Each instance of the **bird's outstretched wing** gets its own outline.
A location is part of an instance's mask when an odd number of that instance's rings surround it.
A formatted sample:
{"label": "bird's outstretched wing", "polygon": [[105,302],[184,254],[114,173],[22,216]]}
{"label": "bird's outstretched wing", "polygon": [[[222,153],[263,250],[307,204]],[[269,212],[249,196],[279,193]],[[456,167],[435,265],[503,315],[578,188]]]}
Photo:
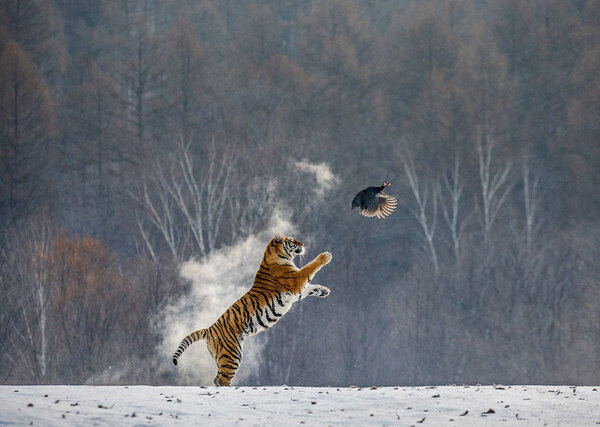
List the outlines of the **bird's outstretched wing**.
{"label": "bird's outstretched wing", "polygon": [[364,203],[360,210],[361,214],[367,217],[371,217],[375,216],[378,218],[384,218],[391,214],[395,210],[397,206],[397,199],[384,193],[380,193],[375,197],[371,198]]}

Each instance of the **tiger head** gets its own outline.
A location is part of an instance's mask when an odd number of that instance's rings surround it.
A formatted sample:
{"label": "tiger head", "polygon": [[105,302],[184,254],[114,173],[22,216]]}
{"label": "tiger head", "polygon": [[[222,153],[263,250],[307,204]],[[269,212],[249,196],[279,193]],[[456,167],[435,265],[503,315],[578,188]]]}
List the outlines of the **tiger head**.
{"label": "tiger head", "polygon": [[304,254],[304,244],[292,237],[287,236],[283,236],[276,234],[272,240],[272,242],[278,249],[279,254],[285,254],[288,259],[292,260],[295,256]]}

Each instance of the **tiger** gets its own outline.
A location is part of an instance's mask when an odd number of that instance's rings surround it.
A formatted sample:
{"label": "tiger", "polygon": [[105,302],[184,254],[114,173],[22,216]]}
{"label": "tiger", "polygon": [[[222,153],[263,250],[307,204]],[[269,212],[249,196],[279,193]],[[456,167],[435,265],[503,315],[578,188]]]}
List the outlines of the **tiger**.
{"label": "tiger", "polygon": [[304,244],[292,237],[276,234],[268,243],[251,289],[227,309],[210,327],[192,332],[183,339],[173,355],[172,362],[176,366],[180,356],[191,344],[200,340],[205,340],[210,354],[217,364],[217,374],[213,381],[216,386],[229,386],[241,362],[243,344],[245,339],[271,327],[289,310],[293,303],[309,296],[324,298],[330,294],[330,289],[324,286],[310,283],[316,273],[331,261],[332,255],[327,251],[320,254],[312,261],[299,269],[294,263],[294,257],[305,254]]}

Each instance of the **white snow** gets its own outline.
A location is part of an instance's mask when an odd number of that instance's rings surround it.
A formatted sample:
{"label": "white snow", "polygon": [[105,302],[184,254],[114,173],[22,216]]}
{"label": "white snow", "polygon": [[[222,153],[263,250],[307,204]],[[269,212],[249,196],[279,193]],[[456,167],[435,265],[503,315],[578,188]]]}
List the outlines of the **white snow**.
{"label": "white snow", "polygon": [[600,423],[600,394],[598,387],[540,386],[450,386],[428,387],[299,387],[284,386],[272,387],[235,387],[227,388],[184,386],[0,386],[0,425],[39,425],[48,426],[81,425],[209,425],[220,426],[236,424],[247,425],[434,425],[484,425],[585,426]]}

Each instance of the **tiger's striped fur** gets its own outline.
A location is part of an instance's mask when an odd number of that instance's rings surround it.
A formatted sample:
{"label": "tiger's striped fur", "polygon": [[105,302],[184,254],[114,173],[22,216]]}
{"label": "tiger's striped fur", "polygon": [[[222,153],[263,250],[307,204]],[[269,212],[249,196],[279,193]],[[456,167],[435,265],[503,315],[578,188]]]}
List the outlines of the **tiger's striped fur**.
{"label": "tiger's striped fur", "polygon": [[296,256],[304,253],[304,245],[292,237],[275,235],[267,246],[260,266],[251,289],[226,310],[210,327],[193,332],[184,338],[173,356],[173,363],[177,365],[178,357],[194,342],[205,339],[210,353],[217,364],[217,374],[214,380],[215,386],[230,385],[242,359],[242,350],[244,339],[268,328],[276,323],[289,309],[293,303],[307,296],[325,297],[330,293],[329,289],[323,286],[309,283],[317,272],[325,265],[329,263],[332,257],[329,252],[322,253],[299,270],[292,261]]}

